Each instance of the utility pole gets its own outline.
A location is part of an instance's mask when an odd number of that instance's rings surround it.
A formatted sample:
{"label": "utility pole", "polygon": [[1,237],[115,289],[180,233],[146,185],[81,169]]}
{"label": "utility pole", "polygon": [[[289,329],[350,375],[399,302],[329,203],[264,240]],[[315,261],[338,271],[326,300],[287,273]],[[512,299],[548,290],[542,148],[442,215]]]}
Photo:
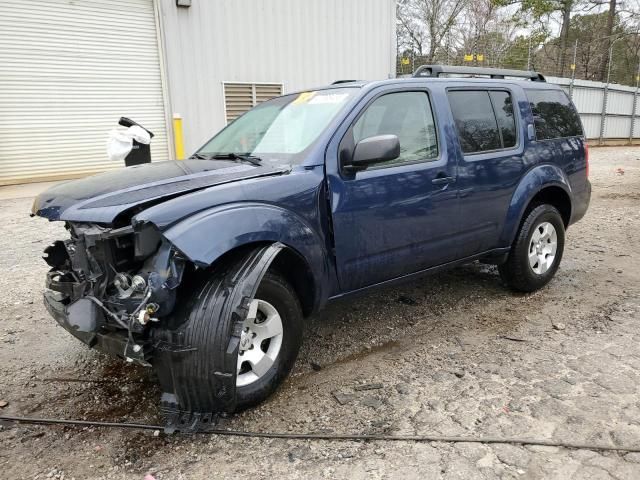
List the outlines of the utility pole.
{"label": "utility pole", "polygon": [[640,82],[640,57],[638,63],[638,68],[636,76],[636,88],[634,94],[631,122],[629,136],[629,144],[632,145],[633,143],[635,125],[636,115],[637,102],[639,90]]}
{"label": "utility pole", "polygon": [[527,66],[527,70],[531,70],[531,46],[532,48],[531,42],[532,40],[531,33],[530,31],[528,42],[528,49]]}
{"label": "utility pole", "polygon": [[603,143],[605,127],[606,119],[606,114],[608,98],[609,91],[610,85],[611,69],[613,50],[615,43],[624,37],[618,37],[610,42],[608,60],[608,64],[606,82],[603,99],[601,117],[600,131],[599,140],[599,144],[602,145]]}

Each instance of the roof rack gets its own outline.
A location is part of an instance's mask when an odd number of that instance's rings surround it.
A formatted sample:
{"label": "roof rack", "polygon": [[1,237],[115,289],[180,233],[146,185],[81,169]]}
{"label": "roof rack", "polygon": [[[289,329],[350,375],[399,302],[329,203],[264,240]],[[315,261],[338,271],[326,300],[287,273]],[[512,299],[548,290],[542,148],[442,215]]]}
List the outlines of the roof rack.
{"label": "roof rack", "polygon": [[343,80],[337,80],[331,83],[333,84],[330,85],[333,85],[347,83],[357,82],[359,80],[354,80],[347,79]]}
{"label": "roof rack", "polygon": [[493,79],[503,79],[506,77],[526,78],[532,81],[546,82],[545,77],[540,73],[533,71],[516,70],[492,68],[458,66],[436,65],[422,65],[416,69],[412,76],[415,78],[426,78],[443,76],[449,74],[479,76],[488,76]]}

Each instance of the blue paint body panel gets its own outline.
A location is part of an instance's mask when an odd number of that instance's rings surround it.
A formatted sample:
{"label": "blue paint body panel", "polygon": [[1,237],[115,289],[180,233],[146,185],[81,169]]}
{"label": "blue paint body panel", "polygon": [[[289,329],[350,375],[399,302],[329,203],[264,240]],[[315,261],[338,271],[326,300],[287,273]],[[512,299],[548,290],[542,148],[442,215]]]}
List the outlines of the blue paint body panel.
{"label": "blue paint body panel", "polygon": [[[591,189],[586,174],[585,140],[581,136],[543,141],[528,138],[528,127],[534,120],[524,89],[530,82],[501,80],[429,78],[392,80],[351,85],[360,91],[332,121],[306,153],[304,161],[295,167],[257,166],[220,161],[170,162],[138,166],[56,186],[36,198],[33,213],[52,220],[98,223],[107,226],[133,225],[134,229],[151,223],[186,257],[199,266],[210,265],[227,252],[243,245],[264,242],[281,242],[304,258],[314,279],[315,310],[329,299],[493,253],[507,251],[514,239],[524,213],[532,198],[544,188],[557,187],[566,193],[571,203],[569,224],[581,219],[588,207]],[[346,173],[339,165],[340,142],[363,109],[378,96],[397,91],[422,91],[429,96],[436,124],[439,156],[434,160]],[[446,92],[450,89],[506,89],[514,100],[517,135],[515,148],[466,156],[461,148]],[[445,184],[433,184],[432,180],[444,176],[452,180]],[[556,89],[560,87],[541,83],[535,88]]]}

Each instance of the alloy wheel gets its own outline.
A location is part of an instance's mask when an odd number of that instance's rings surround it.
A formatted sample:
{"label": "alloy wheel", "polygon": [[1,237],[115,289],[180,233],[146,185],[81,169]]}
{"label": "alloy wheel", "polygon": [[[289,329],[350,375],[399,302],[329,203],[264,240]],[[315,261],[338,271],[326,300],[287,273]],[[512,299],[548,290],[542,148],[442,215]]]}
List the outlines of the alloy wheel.
{"label": "alloy wheel", "polygon": [[558,241],[556,229],[550,222],[541,222],[535,229],[530,242],[528,256],[529,260],[529,264],[534,273],[541,275],[547,272],[554,262],[558,246]]}
{"label": "alloy wheel", "polygon": [[283,327],[282,318],[274,306],[264,300],[254,299],[249,306],[249,312],[243,324],[238,355],[236,387],[247,386],[257,381],[265,375],[276,361],[282,345],[283,335]]}

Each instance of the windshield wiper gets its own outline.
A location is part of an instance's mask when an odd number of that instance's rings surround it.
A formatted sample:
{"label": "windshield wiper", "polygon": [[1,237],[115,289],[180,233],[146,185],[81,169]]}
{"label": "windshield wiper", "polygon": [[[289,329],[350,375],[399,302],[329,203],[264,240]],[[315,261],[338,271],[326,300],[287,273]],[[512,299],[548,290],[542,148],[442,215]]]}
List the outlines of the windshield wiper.
{"label": "windshield wiper", "polygon": [[236,160],[248,162],[258,167],[261,163],[261,158],[248,154],[226,153],[224,154],[216,154],[209,157],[209,159],[230,160]]}
{"label": "windshield wiper", "polygon": [[211,157],[198,153],[194,153],[188,158],[191,159],[196,159],[209,160],[210,158]]}

